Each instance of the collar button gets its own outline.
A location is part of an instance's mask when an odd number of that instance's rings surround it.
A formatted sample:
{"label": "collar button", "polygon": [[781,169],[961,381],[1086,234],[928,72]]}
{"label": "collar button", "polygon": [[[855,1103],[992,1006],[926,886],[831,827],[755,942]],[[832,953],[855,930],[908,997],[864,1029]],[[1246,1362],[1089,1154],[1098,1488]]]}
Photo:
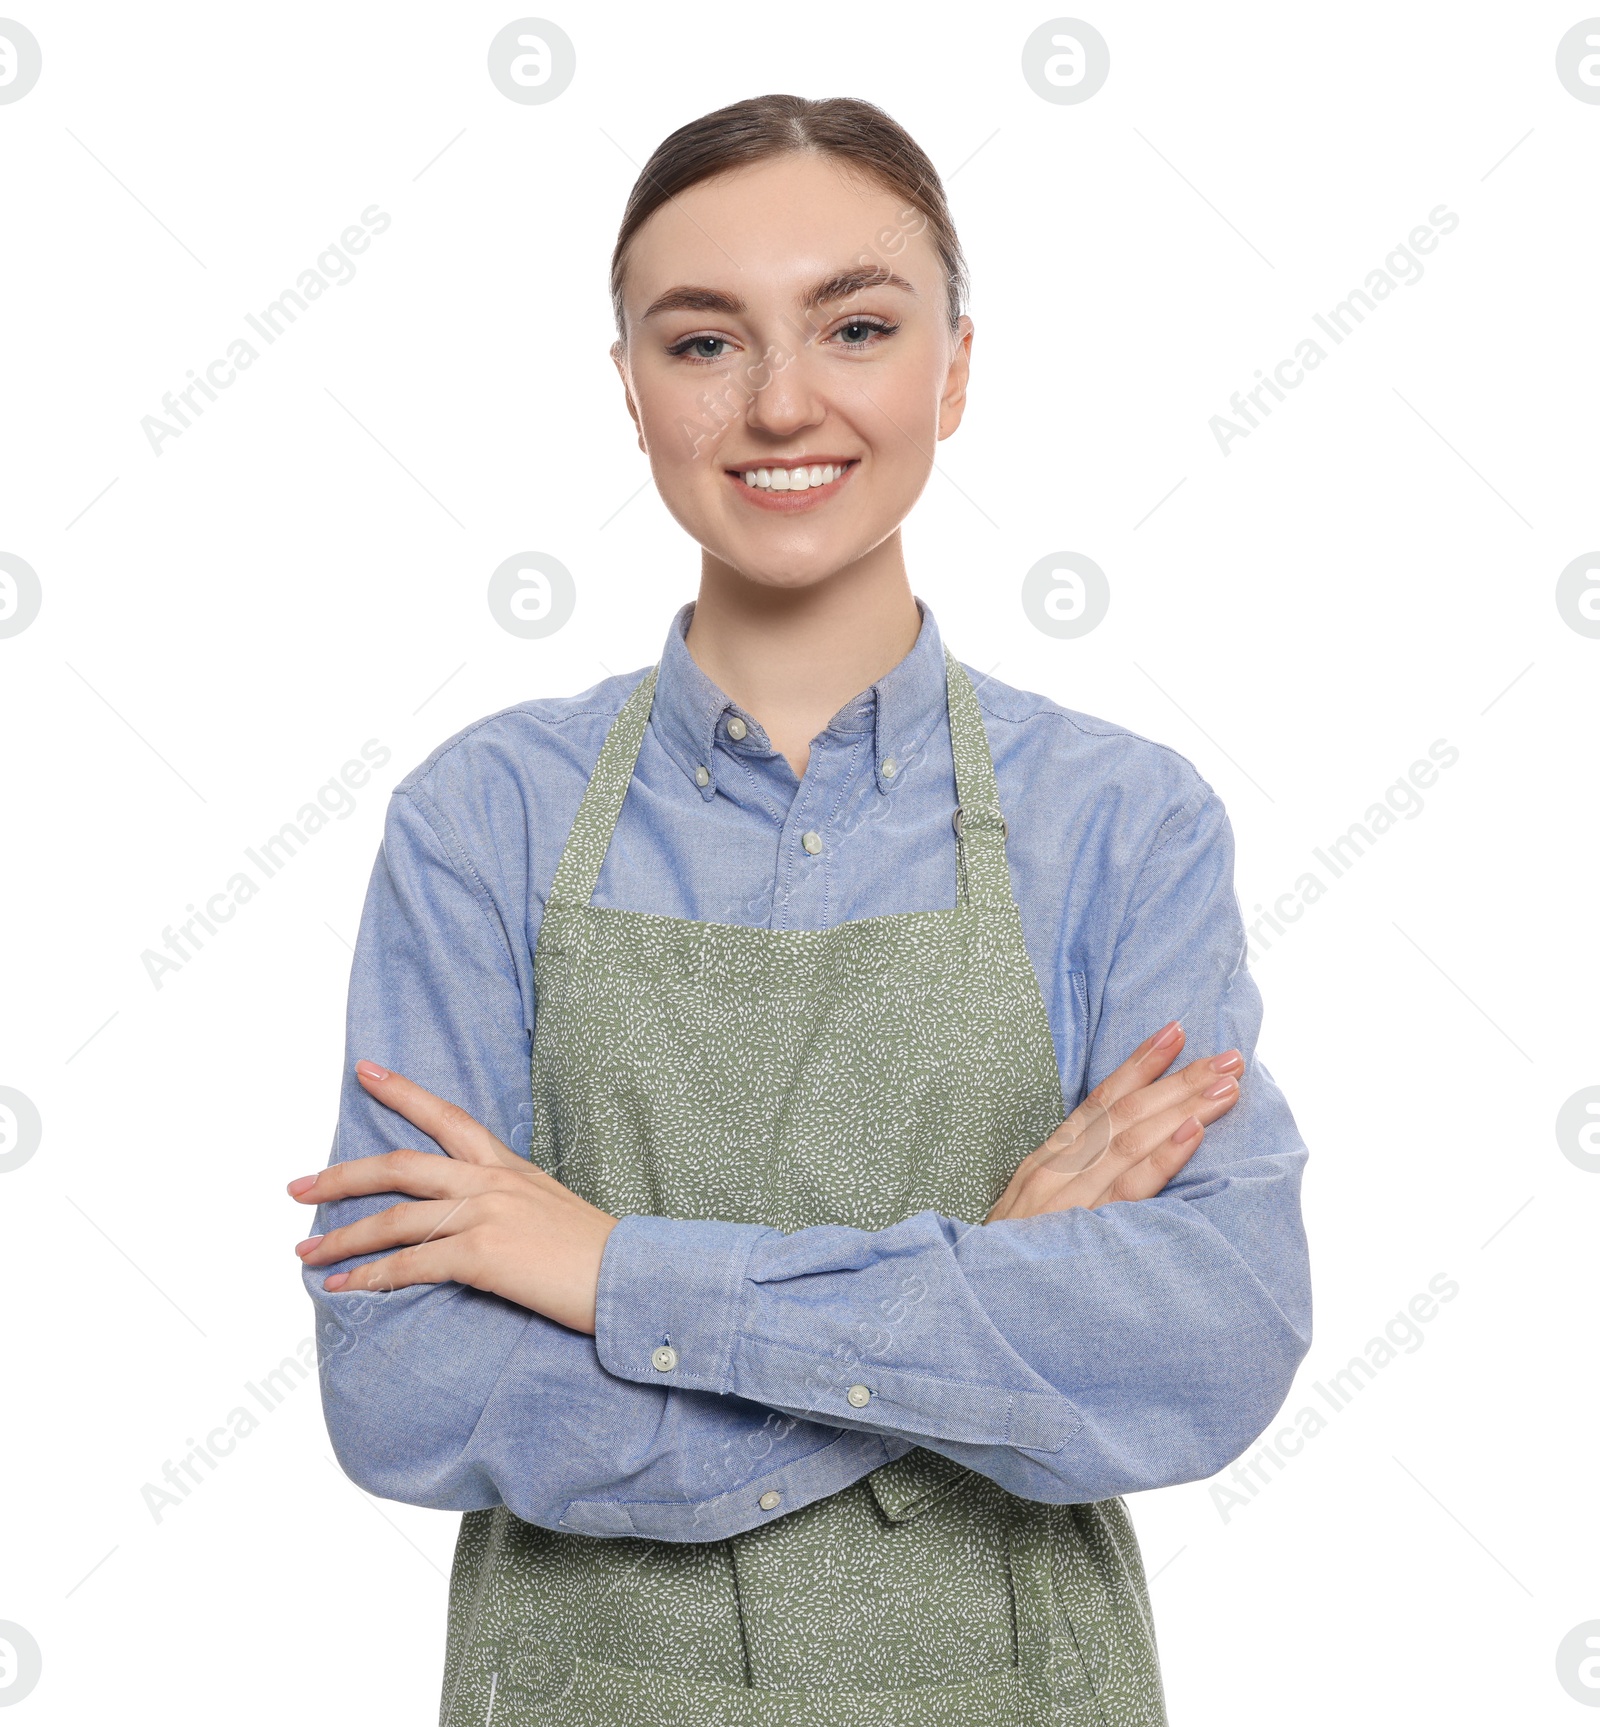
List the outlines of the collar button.
{"label": "collar button", "polygon": [[742,740],[746,737],[748,728],[743,720],[736,715],[729,719],[727,727],[728,735],[736,741]]}

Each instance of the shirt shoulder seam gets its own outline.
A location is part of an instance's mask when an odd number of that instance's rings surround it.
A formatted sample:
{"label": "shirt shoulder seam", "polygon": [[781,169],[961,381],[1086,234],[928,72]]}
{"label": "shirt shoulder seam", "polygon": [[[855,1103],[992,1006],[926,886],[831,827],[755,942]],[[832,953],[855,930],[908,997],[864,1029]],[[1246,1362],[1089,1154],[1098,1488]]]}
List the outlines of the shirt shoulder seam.
{"label": "shirt shoulder seam", "polygon": [[467,884],[474,900],[507,955],[513,954],[508,934],[494,904],[493,896],[462,842],[454,826],[432,798],[417,785],[397,791],[396,795],[405,797],[416,809],[439,844],[446,862]]}
{"label": "shirt shoulder seam", "polygon": [[[1082,736],[1096,738],[1123,737],[1161,751],[1174,759],[1207,789],[1211,789],[1192,761],[1172,745],[1111,722],[1103,722],[1103,729],[1083,724],[1085,718],[1057,704],[1037,707],[1019,716],[1003,712],[985,698],[980,687],[976,689],[977,699],[985,714],[1001,724],[1019,727],[1040,720],[1053,720],[1066,724]],[[1050,700],[1039,695],[1038,701]]]}
{"label": "shirt shoulder seam", "polygon": [[486,726],[515,717],[522,717],[542,726],[561,727],[577,720],[593,718],[615,718],[638,683],[649,672],[647,666],[636,675],[630,674],[631,682],[621,701],[615,705],[587,706],[564,714],[542,715],[531,712],[531,702],[513,704],[481,717],[441,744],[403,778],[398,789],[410,789],[428,779],[442,762]]}

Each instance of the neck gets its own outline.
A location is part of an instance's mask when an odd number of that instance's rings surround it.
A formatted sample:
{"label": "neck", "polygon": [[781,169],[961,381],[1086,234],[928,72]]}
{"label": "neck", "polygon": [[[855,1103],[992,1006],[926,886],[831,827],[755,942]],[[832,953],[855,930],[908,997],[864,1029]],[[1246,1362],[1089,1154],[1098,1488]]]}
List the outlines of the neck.
{"label": "neck", "polygon": [[805,774],[811,741],[843,706],[904,659],[917,640],[921,619],[905,572],[898,531],[865,558],[821,582],[794,590],[755,584],[709,554],[704,555],[700,590],[685,639],[696,664],[734,701],[757,720],[800,778]]}

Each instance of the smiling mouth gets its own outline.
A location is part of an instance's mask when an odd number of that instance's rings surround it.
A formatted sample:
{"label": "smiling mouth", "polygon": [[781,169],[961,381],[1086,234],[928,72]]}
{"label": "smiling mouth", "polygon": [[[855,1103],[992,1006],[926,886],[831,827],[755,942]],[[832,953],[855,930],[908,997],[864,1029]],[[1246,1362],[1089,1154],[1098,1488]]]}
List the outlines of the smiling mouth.
{"label": "smiling mouth", "polygon": [[725,470],[732,482],[750,503],[762,508],[787,512],[808,507],[832,497],[859,464],[859,458],[840,462],[788,466],[758,465]]}

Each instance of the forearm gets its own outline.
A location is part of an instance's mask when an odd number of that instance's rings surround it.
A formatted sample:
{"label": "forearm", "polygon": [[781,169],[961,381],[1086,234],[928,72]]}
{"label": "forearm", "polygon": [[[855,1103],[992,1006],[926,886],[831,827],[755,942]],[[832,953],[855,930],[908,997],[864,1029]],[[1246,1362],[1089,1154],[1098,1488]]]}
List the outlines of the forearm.
{"label": "forearm", "polygon": [[347,1475],[372,1494],[439,1509],[465,1511],[503,1504],[528,1523],[597,1535],[646,1535],[665,1540],[715,1540],[770,1520],[760,1497],[777,1491],[785,1511],[838,1491],[902,1450],[875,1437],[789,1416],[731,1397],[616,1379],[599,1366],[591,1339],[496,1298],[457,1284],[412,1287],[388,1294],[330,1295],[320,1290],[321,1273],[308,1271],[305,1279],[317,1309],[324,1414],[335,1452]]}
{"label": "forearm", "polygon": [[[617,1378],[600,1366],[592,1338],[500,1298],[454,1282],[368,1293],[329,1292],[327,1278],[379,1257],[370,1253],[303,1269],[304,1284],[316,1308],[324,1408],[332,1444],[347,1474],[371,1492],[413,1503],[463,1511],[504,1503],[525,1520],[549,1527],[606,1523],[605,1533],[651,1533],[662,1539],[713,1539],[767,1519],[759,1495],[777,1490],[788,1507],[839,1490],[890,1455],[880,1441],[727,1398]],[[351,981],[335,1165],[407,1147],[444,1156],[435,1141],[367,1094],[352,1071],[362,1057],[409,1075],[464,1109],[512,1148],[525,1151],[531,1102],[527,1047],[533,1013],[503,921],[476,872],[452,853],[453,834],[438,812],[402,795],[393,799],[362,917]],[[321,1235],[392,1206],[405,1195],[377,1193],[318,1206],[314,1231]]]}
{"label": "forearm", "polygon": [[[1293,1199],[1303,1158],[1292,1153],[1236,1168],[1207,1199],[1161,1198],[978,1226],[926,1211],[875,1234],[830,1226],[784,1234],[738,1225],[627,1217],[613,1232],[602,1267],[596,1341],[602,1364],[617,1374],[739,1396],[799,1416],[913,1442],[965,1464],[1026,1499],[1081,1502],[1211,1475],[1246,1447],[1280,1405],[1310,1340],[1303,1316],[1304,1251],[1290,1228],[1286,1252],[1246,1259],[1230,1235],[1252,1235],[1251,1209],[1277,1210]],[[651,1353],[669,1334],[676,1361],[667,1374],[651,1365]]]}
{"label": "forearm", "polygon": [[1210,1128],[1195,1157],[1158,1196],[974,1226],[927,1210],[877,1233],[830,1226],[787,1234],[746,1225],[625,1217],[610,1234],[600,1268],[595,1342],[602,1364],[617,1375],[649,1381],[652,1350],[671,1334],[673,1382],[743,1397],[813,1419],[907,1439],[967,1465],[1026,1498],[1079,1502],[1209,1476],[1246,1448],[1281,1405],[1311,1338],[1310,1270],[1298,1194],[1306,1150],[1283,1094],[1254,1054],[1262,1003],[1248,971],[1232,876],[1232,832],[1216,794],[1197,788],[1162,822],[1089,980],[1096,1007],[1085,1091],[1094,1089],[1154,1027],[1180,1015],[1196,1058],[1238,1048],[1245,1068],[1237,1104]]}

